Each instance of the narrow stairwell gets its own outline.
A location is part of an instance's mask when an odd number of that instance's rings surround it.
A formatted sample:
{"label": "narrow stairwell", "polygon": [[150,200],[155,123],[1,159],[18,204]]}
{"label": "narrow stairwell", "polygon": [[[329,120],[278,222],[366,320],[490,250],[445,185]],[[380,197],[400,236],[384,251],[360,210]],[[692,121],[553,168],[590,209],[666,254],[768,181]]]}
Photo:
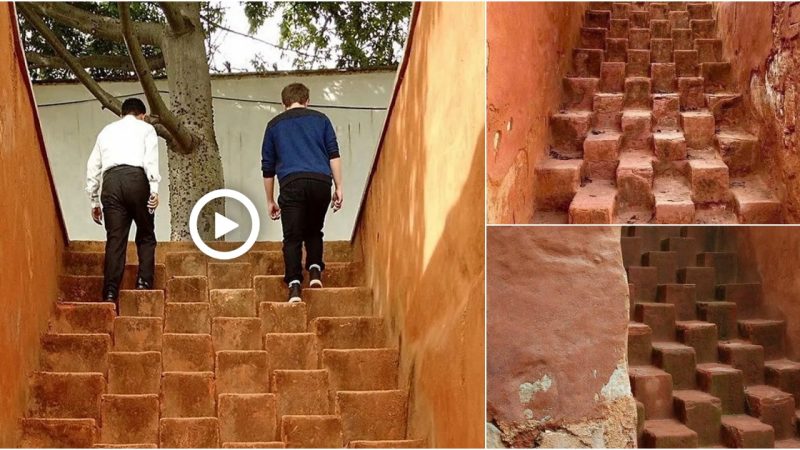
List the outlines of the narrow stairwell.
{"label": "narrow stairwell", "polygon": [[234,262],[217,262],[186,246],[169,243],[159,246],[155,290],[132,291],[137,265],[127,265],[118,316],[112,304],[100,303],[102,280],[102,243],[73,243],[66,253],[59,300],[47,334],[42,338],[40,370],[31,376],[29,410],[22,422],[22,447],[310,447],[422,447],[423,441],[407,439],[407,391],[398,386],[399,351],[396,342],[389,342],[382,318],[373,316],[371,291],[364,287],[359,263],[350,260],[349,246],[329,245],[326,249],[329,264],[324,276],[325,288],[303,290],[304,304],[288,304],[282,277],[282,256],[275,243],[262,243]]}
{"label": "narrow stairwell", "polygon": [[781,204],[764,179],[753,171],[761,148],[757,137],[743,124],[741,98],[731,81],[731,62],[722,61],[722,41],[717,38],[712,3],[591,2],[581,29],[580,47],[573,50],[571,72],[563,80],[562,109],[550,118],[552,148],[536,169],[536,223],[782,223]]}
{"label": "narrow stairwell", "polygon": [[800,401],[800,363],[787,359],[785,351],[785,323],[776,312],[762,302],[760,285],[754,275],[739,271],[736,254],[720,244],[723,231],[712,227],[632,227],[623,229],[622,250],[630,288],[630,320],[628,331],[628,356],[631,387],[638,404],[640,425],[639,446],[648,448],[687,447],[800,447],[798,424]]}

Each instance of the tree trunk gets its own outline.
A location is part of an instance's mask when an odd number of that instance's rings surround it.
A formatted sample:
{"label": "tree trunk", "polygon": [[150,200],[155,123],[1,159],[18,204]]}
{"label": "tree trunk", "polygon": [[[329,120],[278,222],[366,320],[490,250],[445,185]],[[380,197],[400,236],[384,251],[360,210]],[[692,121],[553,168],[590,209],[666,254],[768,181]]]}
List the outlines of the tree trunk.
{"label": "tree trunk", "polygon": [[[194,28],[178,36],[167,31],[162,50],[165,61],[170,95],[171,109],[185,127],[199,138],[192,152],[184,155],[170,149],[168,153],[168,164],[170,195],[169,202],[171,210],[171,240],[190,240],[189,219],[192,208],[198,199],[208,192],[225,187],[222,163],[214,129],[211,82],[205,44],[205,35],[200,20],[200,5],[196,3],[180,3],[183,13],[191,19]],[[218,200],[204,208],[198,221],[198,229],[203,239],[213,239],[213,221],[215,212],[224,213],[224,201]]]}

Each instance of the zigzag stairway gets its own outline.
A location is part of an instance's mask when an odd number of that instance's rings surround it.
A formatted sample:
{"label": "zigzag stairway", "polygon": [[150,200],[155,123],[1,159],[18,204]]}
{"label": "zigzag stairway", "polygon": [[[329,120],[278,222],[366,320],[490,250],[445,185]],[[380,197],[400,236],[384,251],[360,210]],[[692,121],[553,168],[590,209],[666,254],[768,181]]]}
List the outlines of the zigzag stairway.
{"label": "zigzag stairway", "polygon": [[731,235],[735,230],[710,227],[632,227],[623,229],[622,244],[624,262],[630,287],[630,323],[628,329],[628,353],[631,387],[638,404],[640,425],[639,447],[800,447],[798,436],[798,407],[800,403],[800,363],[787,359],[785,324],[780,313],[764,303],[757,275],[740,268]]}
{"label": "zigzag stairway", "polygon": [[[383,319],[373,315],[371,289],[365,288],[359,264],[352,261],[349,243],[330,243],[326,249],[329,266],[324,275],[325,288],[304,290],[304,304],[288,305],[282,278],[282,261],[278,243],[259,243],[248,254],[233,262],[212,261],[183,243],[169,243],[159,246],[155,289],[146,291],[122,290],[118,316],[111,304],[101,303],[102,242],[72,243],[65,255],[60,296],[41,347],[40,370],[31,376],[28,414],[22,420],[22,446],[27,447],[371,447],[420,447],[423,442],[407,439],[407,391],[398,386],[398,345],[388,340]],[[131,290],[137,266],[128,264],[123,288]],[[129,261],[135,260],[135,252],[129,250]]]}
{"label": "zigzag stairway", "polygon": [[741,96],[731,78],[731,61],[722,61],[722,43],[717,34],[712,3],[590,2],[580,33],[580,47],[573,50],[571,71],[563,80],[562,109],[550,117],[551,148],[536,170],[536,210],[534,222],[544,223],[782,223],[781,204],[766,181],[755,171],[761,144],[742,108]]}

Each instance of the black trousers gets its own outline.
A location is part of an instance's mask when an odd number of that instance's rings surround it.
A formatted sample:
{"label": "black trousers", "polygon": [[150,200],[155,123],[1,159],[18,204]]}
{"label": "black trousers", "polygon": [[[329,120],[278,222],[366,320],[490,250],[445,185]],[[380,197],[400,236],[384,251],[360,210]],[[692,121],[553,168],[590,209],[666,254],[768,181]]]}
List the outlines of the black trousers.
{"label": "black trousers", "polygon": [[139,260],[139,269],[138,276],[152,287],[154,278],[156,238],[154,228],[154,215],[149,213],[147,205],[150,193],[148,180],[142,168],[122,165],[111,168],[104,173],[101,197],[107,239],[104,266],[104,296],[110,292],[117,298],[123,277],[126,260],[126,251],[131,224],[135,221],[136,227],[135,239]]}
{"label": "black trousers", "polygon": [[306,257],[306,270],[312,265],[318,265],[324,271],[323,252],[323,228],[325,216],[331,200],[331,182],[309,178],[301,178],[290,181],[287,185],[280,187],[280,193],[278,203],[281,210],[281,218],[283,233],[283,253],[285,268],[285,280],[287,284],[294,280],[303,281],[302,248],[305,243]]}

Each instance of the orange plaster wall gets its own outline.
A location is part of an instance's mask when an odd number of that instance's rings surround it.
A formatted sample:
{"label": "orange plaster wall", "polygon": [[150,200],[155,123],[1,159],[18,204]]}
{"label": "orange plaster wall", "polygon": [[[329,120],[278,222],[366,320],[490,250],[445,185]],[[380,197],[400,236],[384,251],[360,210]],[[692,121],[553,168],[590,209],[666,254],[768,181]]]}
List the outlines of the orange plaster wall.
{"label": "orange plaster wall", "polygon": [[572,64],[572,50],[579,42],[581,25],[586,7],[585,2],[490,2],[487,7],[488,60],[487,103],[487,218],[490,223],[527,223],[531,221],[534,210],[535,187],[534,170],[540,159],[545,155],[550,141],[549,118],[560,106],[563,79]]}
{"label": "orange plaster wall", "polygon": [[355,244],[363,256],[368,285],[374,290],[376,314],[385,318],[393,338],[399,342],[401,353],[400,386],[410,389],[408,438],[425,438],[429,447],[483,447],[484,393],[484,160],[485,41],[484,5],[480,3],[420,3],[404,74],[392,111],[355,234]]}
{"label": "orange plaster wall", "polygon": [[45,328],[57,295],[57,285],[65,239],[57,203],[50,184],[50,178],[37,126],[35,107],[31,100],[24,61],[20,60],[12,3],[0,3],[0,83],[0,212],[0,333],[0,407],[0,447],[13,447],[18,444],[19,434],[18,420],[24,415],[28,388],[27,374],[38,366],[39,336]]}

